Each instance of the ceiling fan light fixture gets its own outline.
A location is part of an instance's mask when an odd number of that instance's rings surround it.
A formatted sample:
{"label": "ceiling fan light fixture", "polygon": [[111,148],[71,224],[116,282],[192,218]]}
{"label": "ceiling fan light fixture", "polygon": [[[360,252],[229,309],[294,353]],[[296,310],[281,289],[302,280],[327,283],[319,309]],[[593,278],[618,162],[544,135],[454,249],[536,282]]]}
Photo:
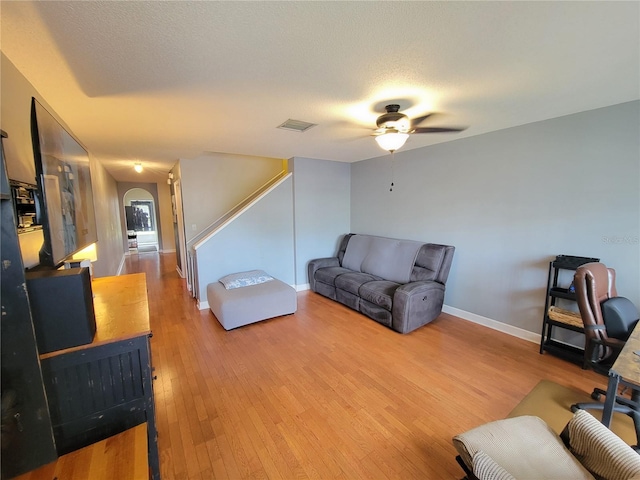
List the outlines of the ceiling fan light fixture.
{"label": "ceiling fan light fixture", "polygon": [[404,145],[410,134],[397,132],[390,132],[379,135],[374,138],[378,144],[382,149],[387,151],[392,152],[396,151]]}

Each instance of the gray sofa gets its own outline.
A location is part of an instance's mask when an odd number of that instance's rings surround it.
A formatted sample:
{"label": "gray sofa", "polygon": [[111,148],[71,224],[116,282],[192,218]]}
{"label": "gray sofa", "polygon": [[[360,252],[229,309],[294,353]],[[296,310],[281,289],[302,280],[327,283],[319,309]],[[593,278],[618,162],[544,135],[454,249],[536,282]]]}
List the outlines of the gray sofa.
{"label": "gray sofa", "polygon": [[348,234],[343,237],[336,257],[311,260],[308,265],[308,275],[311,290],[341,303],[400,333],[408,333],[432,321],[441,313],[445,291],[445,285],[451,265],[455,248],[451,246],[359,234]]}

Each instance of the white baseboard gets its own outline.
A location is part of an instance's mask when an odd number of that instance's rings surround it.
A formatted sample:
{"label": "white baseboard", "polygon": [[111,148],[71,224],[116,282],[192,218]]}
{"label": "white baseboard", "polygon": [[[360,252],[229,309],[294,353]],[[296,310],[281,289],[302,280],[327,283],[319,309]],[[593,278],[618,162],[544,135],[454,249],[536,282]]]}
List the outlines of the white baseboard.
{"label": "white baseboard", "polygon": [[[520,338],[533,343],[539,344],[541,339],[540,333],[538,334],[479,315],[446,305],[444,305],[442,311],[468,321],[485,326],[492,329]],[[204,310],[209,309],[208,301],[197,301],[197,306],[199,310]],[[310,289],[310,284],[294,285],[297,292],[308,290]]]}
{"label": "white baseboard", "polygon": [[540,344],[541,339],[541,335],[510,325],[479,315],[446,305],[444,305],[442,311],[471,322],[476,323],[501,332],[535,343]]}
{"label": "white baseboard", "polygon": [[126,256],[126,254],[123,254],[119,265],[117,271],[116,276],[118,276],[122,274],[122,271],[124,267]]}

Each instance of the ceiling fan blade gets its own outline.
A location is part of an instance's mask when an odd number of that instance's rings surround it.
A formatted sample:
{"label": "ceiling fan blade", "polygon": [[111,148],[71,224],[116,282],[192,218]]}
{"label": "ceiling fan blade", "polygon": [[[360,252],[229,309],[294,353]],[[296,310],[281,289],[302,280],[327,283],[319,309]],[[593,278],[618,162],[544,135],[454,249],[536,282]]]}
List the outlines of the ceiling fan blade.
{"label": "ceiling fan blade", "polygon": [[461,132],[467,129],[465,128],[437,127],[424,127],[422,128],[416,128],[410,133],[434,133],[455,132]]}
{"label": "ceiling fan blade", "polygon": [[418,125],[428,118],[435,114],[434,113],[430,113],[423,116],[414,118],[411,121],[411,126],[414,127]]}

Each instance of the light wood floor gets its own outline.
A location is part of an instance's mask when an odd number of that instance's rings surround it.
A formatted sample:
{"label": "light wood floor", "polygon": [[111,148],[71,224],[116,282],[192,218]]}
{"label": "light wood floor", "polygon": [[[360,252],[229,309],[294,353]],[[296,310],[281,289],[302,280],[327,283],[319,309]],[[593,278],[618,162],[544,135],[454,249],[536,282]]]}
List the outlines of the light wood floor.
{"label": "light wood floor", "polygon": [[162,479],[306,479],[439,479],[462,478],[450,437],[485,422],[505,417],[542,378],[590,392],[595,385],[605,387],[605,378],[547,354],[541,356],[536,345],[445,314],[432,323],[408,335],[400,335],[347,308],[309,291],[298,293],[298,311],[294,314],[225,332],[210,311],[199,311],[175,269],[175,255],[151,253],[129,256],[126,262],[126,273],[146,272],[153,334],[151,346],[157,380],[154,385]]}

